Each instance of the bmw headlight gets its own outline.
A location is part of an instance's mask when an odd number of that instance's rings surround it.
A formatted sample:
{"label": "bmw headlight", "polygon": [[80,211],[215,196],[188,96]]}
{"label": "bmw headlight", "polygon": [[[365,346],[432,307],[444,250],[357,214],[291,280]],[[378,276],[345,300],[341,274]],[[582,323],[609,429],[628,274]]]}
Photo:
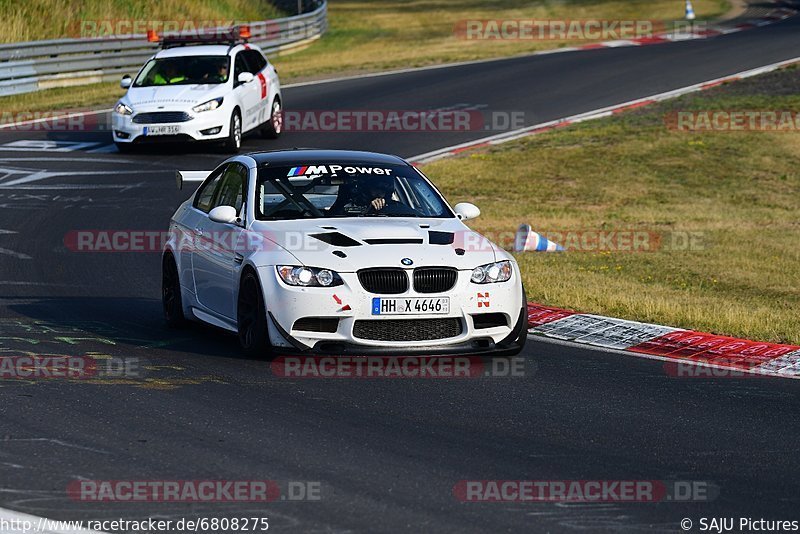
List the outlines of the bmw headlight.
{"label": "bmw headlight", "polygon": [[206,102],[193,107],[192,109],[195,113],[199,113],[216,109],[222,105],[223,99],[224,98],[220,97]]}
{"label": "bmw headlight", "polygon": [[342,285],[343,281],[336,272],[328,269],[324,269],[300,266],[277,266],[277,272],[285,284],[292,286],[317,287],[330,287]]}
{"label": "bmw headlight", "polygon": [[502,282],[508,281],[511,277],[512,273],[512,266],[509,260],[506,260],[480,266],[474,269],[471,276],[471,282],[478,284],[484,284]]}
{"label": "bmw headlight", "polygon": [[131,115],[133,112],[132,108],[120,101],[116,105],[114,109],[115,112],[121,115]]}

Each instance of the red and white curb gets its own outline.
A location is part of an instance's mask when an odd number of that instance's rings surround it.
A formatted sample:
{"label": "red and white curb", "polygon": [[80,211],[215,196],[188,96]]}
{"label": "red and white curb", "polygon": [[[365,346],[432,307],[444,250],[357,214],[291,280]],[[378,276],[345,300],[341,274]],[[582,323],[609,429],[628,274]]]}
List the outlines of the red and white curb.
{"label": "red and white curb", "polygon": [[463,152],[481,148],[485,148],[504,143],[582,122],[607,117],[630,110],[691,93],[710,89],[723,84],[759,75],[800,63],[800,56],[790,59],[744,71],[731,75],[707,81],[638,99],[530,126],[439,149],[407,158],[413,165],[420,165],[457,155]]}
{"label": "red and white curb", "polygon": [[[652,324],[581,313],[529,303],[528,308],[529,333],[559,340],[630,353],[635,356],[665,361],[671,364],[665,367],[667,374],[675,377],[754,376],[767,376],[800,379],[800,346],[753,341]],[[727,373],[696,373],[688,369],[702,367],[728,371]]]}
{"label": "red and white curb", "polygon": [[617,40],[587,44],[582,46],[562,48],[547,52],[553,53],[558,52],[582,50],[590,50],[604,48],[615,48],[627,46],[641,46],[691,40],[702,39],[738,32],[775,23],[797,14],[796,10],[788,8],[780,8],[763,17],[756,18],[729,26],[722,24],[712,27],[705,27],[703,22],[697,22],[698,29],[693,31],[668,33],[628,40]]}

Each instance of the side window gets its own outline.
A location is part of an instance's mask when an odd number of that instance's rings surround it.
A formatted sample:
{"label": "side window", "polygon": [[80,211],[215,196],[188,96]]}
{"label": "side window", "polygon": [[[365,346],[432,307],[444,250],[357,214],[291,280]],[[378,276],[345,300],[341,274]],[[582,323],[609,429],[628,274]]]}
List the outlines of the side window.
{"label": "side window", "polygon": [[246,60],[245,56],[245,52],[239,52],[236,56],[234,66],[234,84],[238,83],[238,76],[243,72],[249,72],[249,67]]}
{"label": "side window", "polygon": [[243,165],[236,163],[231,163],[222,175],[222,183],[213,203],[213,207],[222,206],[233,206],[240,215],[244,203],[245,191],[247,180],[247,170]]}
{"label": "side window", "polygon": [[250,49],[252,50],[246,50],[243,54],[247,61],[249,67],[249,71],[255,75],[265,68],[267,62],[263,56],[259,51]]}
{"label": "side window", "polygon": [[211,210],[216,191],[219,188],[225,167],[212,174],[200,188],[197,192],[193,206],[198,209],[206,213],[207,213]]}

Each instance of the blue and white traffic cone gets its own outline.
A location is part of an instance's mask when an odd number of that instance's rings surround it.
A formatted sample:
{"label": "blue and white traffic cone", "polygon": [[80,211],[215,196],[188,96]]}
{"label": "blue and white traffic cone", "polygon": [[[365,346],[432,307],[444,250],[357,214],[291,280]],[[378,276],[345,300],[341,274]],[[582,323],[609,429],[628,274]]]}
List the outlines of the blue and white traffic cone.
{"label": "blue and white traffic cone", "polygon": [[691,0],[686,0],[685,9],[685,19],[689,21],[693,21],[696,17]]}
{"label": "blue and white traffic cone", "polygon": [[562,246],[548,239],[533,231],[529,224],[522,224],[517,231],[515,241],[515,252],[533,251],[555,252],[564,250]]}

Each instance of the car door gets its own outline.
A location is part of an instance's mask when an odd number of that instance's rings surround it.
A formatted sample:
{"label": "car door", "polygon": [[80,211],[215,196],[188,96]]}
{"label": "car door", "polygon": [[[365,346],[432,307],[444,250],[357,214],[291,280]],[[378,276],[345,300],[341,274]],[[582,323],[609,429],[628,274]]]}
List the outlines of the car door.
{"label": "car door", "polygon": [[259,101],[257,105],[256,118],[256,122],[254,126],[262,124],[268,120],[270,115],[269,103],[271,99],[270,95],[274,89],[275,84],[271,74],[272,69],[267,68],[268,64],[262,53],[254,49],[250,49],[243,52],[251,73],[253,73],[259,86]]}
{"label": "car door", "polygon": [[196,231],[201,237],[195,245],[192,255],[192,265],[198,302],[209,311],[229,319],[235,318],[235,304],[234,297],[237,276],[243,257],[238,250],[238,244],[244,231],[245,211],[245,202],[247,187],[247,168],[239,162],[232,162],[223,171],[208,212],[219,206],[233,206],[241,218],[242,223],[220,223],[211,221],[206,212]]}
{"label": "car door", "polygon": [[222,166],[214,170],[198,189],[194,196],[192,204],[187,206],[181,214],[175,218],[175,226],[171,237],[174,241],[174,245],[180,258],[180,279],[183,285],[196,294],[196,285],[192,265],[192,255],[194,251],[195,245],[200,238],[197,231],[201,232],[208,213],[213,205],[214,197],[221,183],[222,174],[226,166]]}
{"label": "car door", "polygon": [[242,109],[242,125],[243,131],[248,131],[256,127],[259,123],[259,106],[261,98],[261,91],[260,80],[255,77],[250,81],[242,84],[238,80],[239,75],[243,72],[252,72],[246,57],[247,50],[242,50],[236,54],[234,62],[234,91]]}

